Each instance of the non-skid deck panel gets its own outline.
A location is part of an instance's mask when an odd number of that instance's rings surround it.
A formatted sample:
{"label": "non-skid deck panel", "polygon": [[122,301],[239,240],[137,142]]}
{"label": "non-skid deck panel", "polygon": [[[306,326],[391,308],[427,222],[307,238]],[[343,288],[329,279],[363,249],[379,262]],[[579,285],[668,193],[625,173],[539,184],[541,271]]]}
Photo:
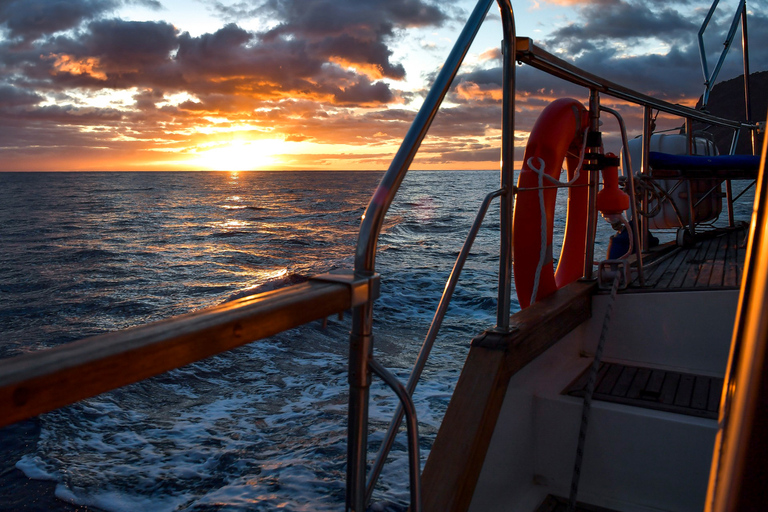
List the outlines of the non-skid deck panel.
{"label": "non-skid deck panel", "polygon": [[659,256],[649,255],[644,262],[644,270],[645,286],[640,288],[639,279],[636,275],[629,291],[658,290],[672,291],[677,290],[725,289],[739,287],[746,254],[746,246],[747,228],[718,230],[701,236],[694,246],[689,248],[678,247]]}
{"label": "non-skid deck panel", "polygon": [[[717,419],[718,410],[723,382],[722,378],[684,373],[604,362],[599,366],[593,399],[699,417]],[[591,368],[588,368],[561,393],[573,396],[584,397]]]}
{"label": "non-skid deck panel", "polygon": [[[535,512],[568,512],[568,500],[564,498],[548,495]],[[577,501],[575,512],[617,512],[612,509],[585,504]]]}

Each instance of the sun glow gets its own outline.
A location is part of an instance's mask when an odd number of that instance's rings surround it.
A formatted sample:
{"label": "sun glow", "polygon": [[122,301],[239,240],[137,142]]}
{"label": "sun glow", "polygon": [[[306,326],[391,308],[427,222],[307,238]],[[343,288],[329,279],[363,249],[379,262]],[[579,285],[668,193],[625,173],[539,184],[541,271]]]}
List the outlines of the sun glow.
{"label": "sun glow", "polygon": [[263,139],[252,141],[234,141],[223,143],[217,143],[214,147],[200,151],[195,158],[190,161],[193,165],[210,170],[237,171],[271,169],[279,166],[282,162],[277,156],[284,144],[283,140],[269,139]]}

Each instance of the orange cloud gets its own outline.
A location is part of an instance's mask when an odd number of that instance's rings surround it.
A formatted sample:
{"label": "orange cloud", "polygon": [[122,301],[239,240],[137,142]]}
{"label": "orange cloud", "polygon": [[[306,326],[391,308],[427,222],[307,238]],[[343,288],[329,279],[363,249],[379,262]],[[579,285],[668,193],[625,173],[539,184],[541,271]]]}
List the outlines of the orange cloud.
{"label": "orange cloud", "polygon": [[57,73],[66,73],[74,75],[87,75],[100,80],[107,80],[107,75],[103,72],[97,69],[100,65],[99,59],[95,57],[90,57],[78,59],[73,56],[65,54],[49,54],[47,58],[56,58],[53,67]]}
{"label": "orange cloud", "polygon": [[479,55],[479,60],[483,61],[494,60],[501,60],[502,54],[500,48],[493,47],[495,48],[490,48],[486,50]]}
{"label": "orange cloud", "polygon": [[501,101],[504,93],[500,87],[487,88],[483,89],[477,84],[473,82],[462,82],[456,88],[456,92],[457,96],[464,100],[479,100],[488,99],[496,101]]}
{"label": "orange cloud", "polygon": [[359,73],[366,76],[372,80],[378,80],[384,78],[383,68],[380,64],[363,62],[354,62],[338,56],[333,56],[328,59],[331,62],[336,64],[345,69],[353,69]]}

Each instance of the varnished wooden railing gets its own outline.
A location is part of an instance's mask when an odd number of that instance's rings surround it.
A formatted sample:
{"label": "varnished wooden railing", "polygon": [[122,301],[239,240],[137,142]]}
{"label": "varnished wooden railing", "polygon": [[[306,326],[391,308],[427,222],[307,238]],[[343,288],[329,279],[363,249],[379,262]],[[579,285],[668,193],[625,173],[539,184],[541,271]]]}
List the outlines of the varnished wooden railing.
{"label": "varnished wooden railing", "polygon": [[130,329],[101,335],[0,361],[0,426],[4,426],[128,384],[133,383],[307,323],[338,313],[375,298],[378,293],[378,278],[356,279],[349,275],[331,275],[327,274],[304,283],[235,300],[215,307]]}

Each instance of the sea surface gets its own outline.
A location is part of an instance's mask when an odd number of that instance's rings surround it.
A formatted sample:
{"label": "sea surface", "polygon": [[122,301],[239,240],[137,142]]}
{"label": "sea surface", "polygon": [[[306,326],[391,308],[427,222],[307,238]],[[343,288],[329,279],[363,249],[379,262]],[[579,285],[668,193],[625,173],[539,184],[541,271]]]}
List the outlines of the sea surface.
{"label": "sea surface", "polygon": [[[374,172],[247,172],[135,173],[2,173],[0,177],[0,355],[4,358],[213,306],[236,297],[289,284],[304,277],[351,266],[361,216],[382,174]],[[330,318],[326,328],[317,322],[41,416],[20,429],[1,431],[0,456],[31,479],[48,481],[60,500],[112,512],[230,511],[251,510],[325,511],[344,509],[347,387],[346,374],[349,318]],[[382,291],[374,312],[375,353],[379,360],[405,381],[427,330],[453,264],[484,196],[498,187],[498,172],[410,172],[388,216],[379,245],[376,267],[382,277]],[[415,397],[420,422],[422,462],[426,459],[466,355],[471,338],[495,324],[498,259],[498,206],[494,203],[479,234]],[[373,498],[379,509],[405,510],[408,499],[405,439],[401,433]],[[375,380],[371,402],[370,459],[374,456],[397,402],[392,393]],[[601,221],[601,250],[611,230]],[[0,496],[6,484],[10,471],[0,472]]]}
{"label": "sea surface", "polygon": [[[382,174],[374,172],[271,172],[135,173],[0,173],[0,357],[9,357],[219,304],[234,297],[294,282],[297,278],[351,266],[361,216]],[[343,510],[346,460],[346,375],[349,314],[341,320],[333,316],[324,330],[320,321],[39,417],[33,447],[13,463],[30,478],[54,481],[56,497],[108,511]],[[382,293],[375,310],[375,352],[382,362],[406,380],[453,264],[484,195],[498,187],[498,172],[413,172],[406,179],[387,219],[376,262],[382,277]],[[426,458],[473,336],[495,324],[499,207],[494,206],[486,219],[415,397],[422,431],[422,459]],[[408,500],[404,436],[398,440],[374,499],[403,509]],[[397,403],[392,393],[376,382],[371,400],[371,459]]]}

